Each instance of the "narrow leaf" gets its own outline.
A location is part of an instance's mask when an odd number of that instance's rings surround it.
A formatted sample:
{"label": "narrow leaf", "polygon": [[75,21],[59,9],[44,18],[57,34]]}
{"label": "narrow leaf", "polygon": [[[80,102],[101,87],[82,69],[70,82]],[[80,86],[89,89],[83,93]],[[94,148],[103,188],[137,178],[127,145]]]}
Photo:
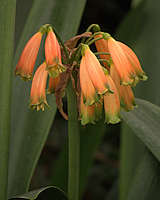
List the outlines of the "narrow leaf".
{"label": "narrow leaf", "polygon": [[11,75],[12,69],[13,52],[14,42],[14,34],[15,18],[16,4],[16,0],[11,1],[9,0],[1,0],[0,3],[0,91],[1,95],[0,100],[0,199],[6,200],[7,198],[7,191],[8,169],[8,164],[9,142],[11,129],[10,125],[11,119],[11,87],[12,73]]}

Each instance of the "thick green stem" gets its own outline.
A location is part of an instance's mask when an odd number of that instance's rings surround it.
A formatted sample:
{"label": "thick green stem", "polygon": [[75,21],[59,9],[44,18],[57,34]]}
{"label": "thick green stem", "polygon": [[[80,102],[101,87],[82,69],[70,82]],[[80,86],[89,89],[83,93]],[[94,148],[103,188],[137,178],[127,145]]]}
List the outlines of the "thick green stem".
{"label": "thick green stem", "polygon": [[69,160],[68,158],[69,162],[68,181],[68,194],[69,200],[78,200],[79,198],[79,169],[80,145],[79,125],[78,118],[77,105],[77,101],[75,92],[72,87],[71,80],[70,83],[68,85],[67,92],[68,112],[68,118],[69,116],[68,125],[68,138]]}
{"label": "thick green stem", "polygon": [[8,168],[9,148],[10,129],[11,115],[11,88],[12,66],[14,39],[15,16],[16,4],[16,0],[1,0],[0,3],[0,95],[1,93],[0,102],[0,200],[7,200],[7,196],[8,176]]}

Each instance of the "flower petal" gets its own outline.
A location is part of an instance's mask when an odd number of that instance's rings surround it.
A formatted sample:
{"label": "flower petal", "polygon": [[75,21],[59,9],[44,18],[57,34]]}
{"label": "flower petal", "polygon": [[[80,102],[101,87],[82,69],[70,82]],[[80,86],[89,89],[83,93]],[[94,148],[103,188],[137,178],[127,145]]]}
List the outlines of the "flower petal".
{"label": "flower petal", "polygon": [[40,65],[35,73],[34,77],[33,78],[31,90],[30,99],[30,104],[31,108],[36,109],[37,109],[37,111],[41,109],[44,110],[44,106],[47,105],[48,105],[46,98],[46,94],[45,92],[47,79],[48,73],[46,70],[46,64],[44,61],[44,63]]}
{"label": "flower petal", "polygon": [[27,43],[19,59],[18,63],[16,67],[15,72],[16,75],[20,75],[24,80],[30,80],[32,78],[32,74],[35,64],[38,53],[39,50],[42,37],[42,33],[41,32],[37,32],[37,33],[33,35],[29,41]]}

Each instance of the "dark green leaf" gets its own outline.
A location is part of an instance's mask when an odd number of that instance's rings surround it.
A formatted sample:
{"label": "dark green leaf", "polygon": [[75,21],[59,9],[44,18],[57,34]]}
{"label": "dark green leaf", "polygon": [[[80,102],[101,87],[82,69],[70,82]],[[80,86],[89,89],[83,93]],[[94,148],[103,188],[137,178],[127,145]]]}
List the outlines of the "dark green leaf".
{"label": "dark green leaf", "polygon": [[46,187],[45,187],[35,190],[29,192],[22,195],[17,195],[12,197],[10,200],[19,200],[23,199],[34,200],[46,200],[44,199],[51,200],[53,199],[58,200],[67,200],[67,197],[63,191],[56,187],[52,186],[48,186]]}
{"label": "dark green leaf", "polygon": [[160,113],[160,108],[157,106],[151,103],[144,100],[138,99],[136,99],[136,102],[138,106],[139,107],[130,112],[123,112],[122,115],[123,119],[134,132],[149,149],[160,162],[160,159]]}
{"label": "dark green leaf", "polygon": [[10,125],[11,121],[11,97],[12,71],[13,49],[14,45],[15,19],[16,4],[16,0],[11,1],[9,0],[1,0],[0,3],[0,91],[1,95],[0,100],[0,199],[6,200],[7,198],[7,188],[8,172],[9,142],[11,129]]}
{"label": "dark green leaf", "polygon": [[159,200],[160,194],[159,186],[160,184],[160,164],[150,152],[146,150],[145,154],[142,159],[136,171],[135,176],[133,180],[132,184],[130,188],[127,200],[138,200],[136,199],[145,200],[151,200],[149,199]]}

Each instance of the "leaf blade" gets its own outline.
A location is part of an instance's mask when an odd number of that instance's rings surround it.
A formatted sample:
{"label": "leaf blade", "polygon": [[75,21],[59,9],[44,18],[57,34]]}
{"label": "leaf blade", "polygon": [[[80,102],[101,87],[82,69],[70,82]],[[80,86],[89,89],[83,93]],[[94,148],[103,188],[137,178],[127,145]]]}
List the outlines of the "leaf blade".
{"label": "leaf blade", "polygon": [[160,137],[159,133],[160,127],[160,108],[157,106],[151,103],[144,100],[138,99],[136,99],[136,100],[138,107],[138,108],[128,113],[123,112],[122,115],[122,116],[124,120],[134,132],[141,140],[149,149],[160,162]]}
{"label": "leaf blade", "polygon": [[9,149],[9,142],[11,129],[10,125],[11,117],[11,92],[12,76],[11,71],[12,73],[12,67],[11,69],[12,64],[13,54],[14,40],[15,18],[16,4],[16,0],[14,0],[11,2],[7,0],[2,0],[0,3],[0,41],[1,45],[0,52],[0,90],[1,94],[0,103],[0,164],[0,183],[1,187],[0,194],[0,199],[2,199],[6,200],[7,198],[7,191],[8,173],[8,169]]}

